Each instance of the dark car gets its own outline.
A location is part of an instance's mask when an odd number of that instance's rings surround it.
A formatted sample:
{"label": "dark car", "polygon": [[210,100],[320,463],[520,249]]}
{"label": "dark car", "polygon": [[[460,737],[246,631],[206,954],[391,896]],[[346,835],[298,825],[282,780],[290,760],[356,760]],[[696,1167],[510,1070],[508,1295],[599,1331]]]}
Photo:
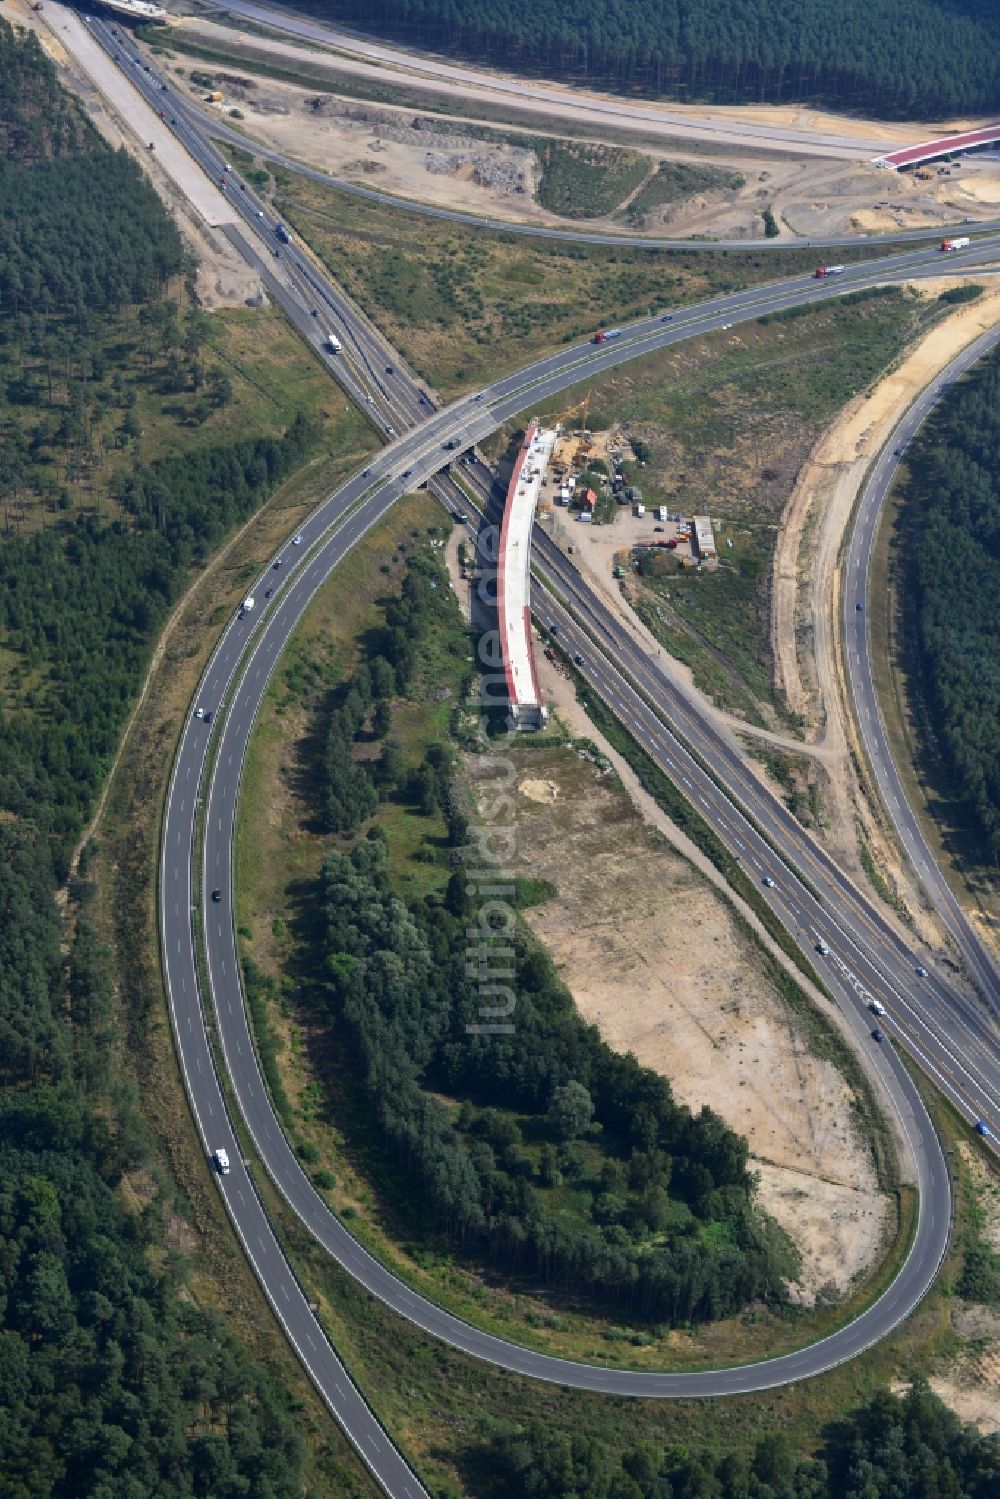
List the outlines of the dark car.
{"label": "dark car", "polygon": [[975,1128],[977,1133],[984,1138],[988,1138],[990,1135],[990,1131],[988,1126],[985,1121],[980,1119],[976,1123]]}
{"label": "dark car", "polygon": [[863,612],[864,608],[863,604],[859,602],[855,606],[856,612]]}
{"label": "dark car", "polygon": [[385,372],[387,375],[391,375],[394,373],[394,369],[392,365],[385,365]]}
{"label": "dark car", "polygon": [[282,559],[278,558],[272,565],[272,570],[278,570],[282,565]]}
{"label": "dark car", "polygon": [[264,596],[266,600],[273,596],[273,588],[268,588],[265,592]]}
{"label": "dark car", "polygon": [[217,888],[212,890],[212,901],[216,903],[221,902],[221,890]]}
{"label": "dark car", "polygon": [[211,710],[209,710],[204,713],[204,717],[203,719],[204,723],[208,724],[212,722],[213,714]]}
{"label": "dark car", "polygon": [[575,664],[581,667],[584,663],[584,658],[581,653],[576,653],[574,657]]}
{"label": "dark car", "polygon": [[558,626],[555,624],[551,625],[550,632],[553,636],[557,636],[559,632]]}
{"label": "dark car", "polygon": [[371,472],[371,468],[364,468],[362,472],[361,476],[366,478],[370,476]]}
{"label": "dark car", "polygon": [[427,394],[421,393],[419,398],[420,404],[425,405],[429,404]]}
{"label": "dark car", "polygon": [[661,322],[668,322],[672,320],[673,314],[668,313],[661,318]]}
{"label": "dark car", "polygon": [[408,479],[412,474],[412,469],[408,468],[402,472],[402,479]]}
{"label": "dark car", "polygon": [[871,1033],[872,1037],[876,1042],[880,1042],[884,1039],[882,1030],[876,1026]]}

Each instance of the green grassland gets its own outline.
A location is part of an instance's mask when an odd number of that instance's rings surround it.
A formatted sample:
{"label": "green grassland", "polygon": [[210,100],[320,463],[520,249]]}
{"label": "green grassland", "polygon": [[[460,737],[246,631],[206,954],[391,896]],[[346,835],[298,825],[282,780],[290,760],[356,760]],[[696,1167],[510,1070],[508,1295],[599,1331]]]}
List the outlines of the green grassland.
{"label": "green grassland", "polygon": [[623,211],[631,227],[644,228],[647,214],[656,208],[680,202],[695,194],[724,190],[735,191],[743,186],[745,180],[740,174],[723,172],[713,168],[680,162],[662,161],[656,171],[628,203]]}
{"label": "green grassland", "polygon": [[620,422],[650,450],[645,469],[634,474],[648,504],[666,503],[671,512],[706,513],[718,522],[719,566],[715,571],[684,570],[670,555],[651,557],[625,586],[641,617],[672,654],[692,668],[697,683],[721,707],[758,725],[795,727],[772,685],[770,634],[771,569],[778,524],[802,464],[821,431],[843,405],[884,373],[907,345],[943,314],[938,300],[887,288],[788,317],[764,318],[644,358],[562,394],[548,414],[553,417],[590,394],[590,424],[594,429]]}
{"label": "green grassland", "polygon": [[90,514],[104,520],[128,520],[118,501],[116,481],[137,464],[240,439],[249,431],[262,435],[282,432],[298,410],[322,416],[343,410],[344,404],[318,362],[303,356],[301,343],[278,311],[230,308],[209,316],[195,310],[182,283],[160,303],[138,309],[130,307],[96,320],[82,314],[75,330],[62,318],[35,317],[28,327],[9,325],[0,343],[0,412],[8,454],[24,451],[31,459],[29,482],[3,485],[5,533],[27,535],[62,514]]}
{"label": "green grassland", "polygon": [[[417,1289],[471,1321],[538,1347],[570,1356],[651,1367],[694,1366],[788,1348],[830,1330],[872,1296],[905,1247],[912,1204],[901,1197],[897,1235],[876,1275],[846,1305],[806,1313],[789,1308],[765,1308],[694,1331],[670,1334],[595,1313],[583,1303],[542,1294],[528,1281],[487,1273],[457,1257],[445,1242],[414,1229],[412,1216],[396,1209],[406,1200],[407,1182],[381,1146],[345,1043],[313,1005],[295,999],[314,991],[320,871],[327,854],[354,840],[323,831],[321,764],[324,722],[338,689],[375,644],[382,608],[397,591],[412,548],[441,540],[447,521],[437,504],[419,495],[401,502],[350,554],[313,603],[269,690],[246,760],[237,842],[237,917],[260,1051],[275,1102],[316,1183],[366,1246]],[[393,706],[392,731],[410,771],[417,768],[432,743],[467,734],[460,692],[471,647],[456,608],[453,626],[436,637],[422,664],[418,689]],[[392,888],[406,901],[443,890],[452,868],[441,813],[426,814],[404,795],[382,801],[375,819],[387,837]],[[541,1190],[551,1212],[585,1223],[602,1168],[601,1150],[590,1145],[581,1177]],[[520,1133],[536,1179],[545,1142],[529,1116],[500,1110]],[[799,1009],[797,987],[767,959],[768,979]],[[818,1051],[829,1055],[832,1037],[809,1015]],[[537,758],[541,740],[513,748],[518,758]],[[880,1159],[889,1191],[894,1184],[888,1150]],[[860,1098],[870,1107],[866,1085],[847,1067]],[[435,1095],[457,1119],[460,1101]],[[853,1062],[833,1040],[836,1065]],[[524,887],[525,901],[554,894]]]}
{"label": "green grassland", "polygon": [[620,148],[560,142],[550,142],[535,146],[543,170],[537,193],[539,203],[549,211],[570,219],[595,218],[609,214],[642,184],[653,168],[653,161],[639,153]]}
{"label": "green grassland", "polygon": [[765,253],[733,250],[713,253],[580,246],[519,238],[444,224],[398,208],[368,203],[281,170],[275,172],[277,209],[319,255],[333,275],[406,355],[423,378],[449,397],[525,364],[534,356],[616,322],[812,269],[816,258],[809,250],[789,252],[777,260]]}
{"label": "green grassland", "polygon": [[[749,1453],[764,1432],[780,1432],[796,1455],[813,1455],[820,1449],[826,1426],[894,1381],[951,1369],[958,1358],[976,1348],[955,1330],[961,1307],[954,1295],[963,1274],[966,1246],[976,1243],[980,1209],[976,1183],[957,1151],[970,1149],[968,1128],[940,1101],[931,1097],[932,1110],[956,1166],[956,1229],[936,1287],[900,1329],[862,1356],[825,1375],[758,1395],[731,1399],[648,1402],[588,1396],[565,1387],[525,1381],[459,1355],[388,1312],[347,1277],[314,1242],[264,1180],[262,1190],[298,1269],[349,1368],[365,1389],[377,1414],[419,1467],[422,1478],[441,1499],[493,1495],[489,1477],[476,1463],[483,1443],[530,1420],[544,1424],[554,1438],[582,1433],[614,1452],[645,1444],[692,1453]],[[606,1342],[600,1358],[639,1368],[644,1357],[622,1328],[624,1343]],[[753,1345],[760,1325],[760,1310],[750,1309],[743,1320],[742,1337]],[[510,1333],[516,1296],[505,1320]]]}

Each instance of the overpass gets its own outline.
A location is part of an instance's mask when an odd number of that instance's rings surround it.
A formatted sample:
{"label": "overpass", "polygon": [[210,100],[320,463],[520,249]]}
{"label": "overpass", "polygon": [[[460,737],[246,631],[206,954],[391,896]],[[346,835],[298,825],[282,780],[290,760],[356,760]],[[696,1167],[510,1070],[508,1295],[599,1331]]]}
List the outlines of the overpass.
{"label": "overpass", "polygon": [[498,620],[511,727],[531,730],[541,728],[547,715],[539,689],[533,651],[530,608],[530,552],[536,502],[556,435],[552,430],[539,429],[537,419],[532,419],[525,433],[508,486],[501,531],[497,579]]}
{"label": "overpass", "polygon": [[980,129],[938,138],[889,153],[874,159],[873,164],[878,167],[897,170],[958,152],[967,151],[976,147],[1000,142],[1000,122]]}

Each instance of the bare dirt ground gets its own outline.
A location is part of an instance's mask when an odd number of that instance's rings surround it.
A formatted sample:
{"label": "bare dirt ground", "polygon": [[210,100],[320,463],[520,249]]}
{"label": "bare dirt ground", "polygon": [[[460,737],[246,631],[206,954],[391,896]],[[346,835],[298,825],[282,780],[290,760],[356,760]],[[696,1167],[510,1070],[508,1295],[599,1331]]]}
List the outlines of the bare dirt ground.
{"label": "bare dirt ground", "polygon": [[[462,119],[343,98],[283,82],[228,70],[216,79],[225,94],[222,110],[239,107],[250,133],[265,145],[341,177],[436,206],[546,226],[564,225],[566,221],[542,208],[534,198],[538,174],[534,153],[516,146],[481,141],[462,133]],[[695,193],[683,201],[651,209],[638,230],[613,217],[573,220],[582,229],[655,235],[705,235],[724,239],[763,236],[763,211],[770,206],[784,238],[811,238],[950,224],[1000,200],[1000,163],[968,161],[925,183],[910,175],[876,171],[867,160],[847,162],[808,156],[755,154],[753,133],[744,133],[738,144],[715,146],[710,157],[698,154],[698,139],[669,148],[640,142],[656,166],[662,160],[691,161],[742,173],[744,187]],[[813,111],[748,110],[743,118],[756,124],[815,130],[819,136],[842,125],[847,135],[859,125]],[[207,66],[179,50],[172,57],[187,73]],[[586,121],[595,141],[600,139],[600,119]],[[320,53],[292,49],[314,65]]]}
{"label": "bare dirt ground", "polygon": [[[979,301],[960,309],[926,335],[898,367],[869,394],[853,400],[815,446],[803,470],[784,514],[773,563],[772,641],[777,685],[785,692],[791,710],[804,716],[808,739],[822,747],[829,776],[825,804],[828,844],[856,875],[862,873],[858,840],[859,824],[875,860],[906,907],[924,940],[939,945],[946,937],[870,801],[860,787],[850,752],[855,740],[846,707],[845,689],[836,657],[836,610],[839,606],[838,563],[843,538],[859,490],[871,462],[912,400],[957,353],[1000,317],[1000,289],[988,289]],[[934,295],[954,284],[952,280],[922,284],[927,295]]]}
{"label": "bare dirt ground", "polygon": [[[736,927],[730,909],[704,876],[652,829],[609,775],[567,749],[537,747],[522,755],[515,807],[520,867],[557,884],[557,897],[528,915],[587,1019],[597,1023],[608,1042],[668,1076],[677,1096],[695,1109],[707,1102],[750,1141],[754,1170],[761,1172],[760,1201],[798,1245],[804,1259],[798,1295],[807,1302],[841,1296],[877,1256],[887,1222],[887,1204],[877,1186],[870,1152],[853,1121],[850,1091],[835,1066],[812,1055],[800,1024],[766,976],[757,949]],[[579,728],[592,739],[595,732],[585,717]]]}
{"label": "bare dirt ground", "polygon": [[[989,122],[976,119],[931,124],[850,119],[807,106],[708,106],[634,101],[552,81],[540,82],[426,56],[343,31],[334,36],[335,50],[269,37],[267,50],[274,55],[319,64],[333,72],[354,73],[381,82],[435,90],[450,96],[501,99],[539,112],[581,119],[586,123],[605,116],[620,129],[682,131],[693,137],[778,150],[798,149],[819,155],[864,157],[900,145]],[[218,40],[224,33],[228,42],[240,39],[239,23],[231,21],[221,34],[219,22],[180,16],[178,24]],[[260,45],[260,38],[245,36],[247,43]]]}
{"label": "bare dirt ground", "polygon": [[[793,737],[752,725],[718,708],[694,686],[692,669],[667,653],[630,606],[628,593],[613,577],[614,563],[637,542],[655,540],[656,514],[649,511],[639,520],[627,506],[618,508],[615,522],[610,525],[593,525],[577,522],[575,513],[546,501],[540,509],[539,520],[565,551],[572,547],[574,560],[620,619],[623,626],[651,657],[655,657],[662,672],[679,689],[694,697],[713,714],[717,722],[724,730],[796,754],[825,760],[826,750],[823,744],[805,744]],[[542,496],[549,497],[554,493],[551,481]]]}
{"label": "bare dirt ground", "polygon": [[[955,1297],[951,1307],[951,1322],[955,1333],[964,1345],[948,1365],[931,1376],[930,1383],[935,1392],[965,1421],[972,1422],[984,1433],[1000,1432],[1000,1315],[983,1306]],[[1000,1251],[1000,1179],[987,1167],[978,1153],[965,1143],[958,1144],[962,1167],[971,1178],[982,1215],[980,1234],[996,1251]]]}

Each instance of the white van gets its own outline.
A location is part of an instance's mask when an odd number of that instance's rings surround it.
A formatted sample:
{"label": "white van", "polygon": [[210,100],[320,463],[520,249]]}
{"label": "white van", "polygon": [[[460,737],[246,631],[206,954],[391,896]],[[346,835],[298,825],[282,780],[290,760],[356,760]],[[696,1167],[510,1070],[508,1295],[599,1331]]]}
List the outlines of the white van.
{"label": "white van", "polygon": [[887,1013],[885,1007],[878,999],[872,999],[869,1004],[869,1008],[871,1012],[878,1016],[883,1016]]}
{"label": "white van", "polygon": [[213,1153],[212,1160],[218,1172],[223,1175],[228,1175],[231,1171],[230,1163],[227,1151],[222,1148],[218,1148]]}

